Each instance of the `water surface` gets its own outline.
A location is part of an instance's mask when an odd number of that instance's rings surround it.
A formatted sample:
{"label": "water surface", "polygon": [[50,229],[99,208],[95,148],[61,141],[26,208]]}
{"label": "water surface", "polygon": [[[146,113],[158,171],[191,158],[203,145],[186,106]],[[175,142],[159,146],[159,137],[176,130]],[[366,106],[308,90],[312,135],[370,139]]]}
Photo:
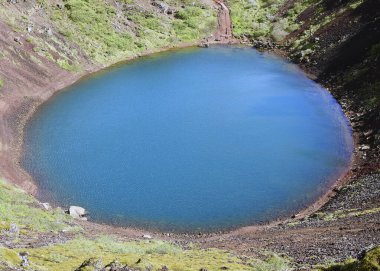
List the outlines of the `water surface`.
{"label": "water surface", "polygon": [[56,96],[38,110],[26,129],[24,166],[35,178],[40,188],[40,198],[63,205],[81,205],[89,211],[93,220],[130,226],[149,227],[165,230],[211,230],[232,228],[268,220],[295,212],[321,195],[346,168],[351,157],[352,141],[350,129],[340,107],[328,92],[307,78],[292,65],[272,56],[263,55],[250,48],[224,47],[214,47],[207,49],[188,49],[146,57],[106,71],[83,80]]}

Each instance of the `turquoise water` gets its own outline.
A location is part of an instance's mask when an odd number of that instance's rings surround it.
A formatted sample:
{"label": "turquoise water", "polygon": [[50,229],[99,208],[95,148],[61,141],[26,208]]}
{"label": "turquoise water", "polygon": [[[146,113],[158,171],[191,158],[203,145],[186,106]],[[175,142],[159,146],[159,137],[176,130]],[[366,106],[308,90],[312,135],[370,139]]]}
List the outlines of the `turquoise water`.
{"label": "turquoise water", "polygon": [[56,96],[38,110],[27,126],[25,141],[25,153],[22,164],[35,179],[40,189],[40,198],[62,205],[80,205],[88,210],[92,220],[122,225],[179,231],[222,230],[265,221],[294,213],[321,195],[348,166],[352,150],[351,130],[339,106],[329,93],[307,78],[292,65],[272,56],[262,54],[250,48],[226,47],[213,47],[206,49],[186,49],[147,57],[116,67],[82,80]]}

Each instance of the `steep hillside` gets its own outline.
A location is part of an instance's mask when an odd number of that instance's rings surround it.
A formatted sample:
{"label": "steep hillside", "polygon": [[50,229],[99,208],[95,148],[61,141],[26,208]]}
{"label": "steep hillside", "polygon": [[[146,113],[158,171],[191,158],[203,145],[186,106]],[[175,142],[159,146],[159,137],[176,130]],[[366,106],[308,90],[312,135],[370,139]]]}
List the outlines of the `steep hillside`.
{"label": "steep hillside", "polygon": [[295,220],[288,223],[281,223],[269,229],[252,228],[227,236],[218,244],[229,244],[223,247],[238,247],[248,255],[251,247],[262,247],[279,252],[285,252],[298,262],[301,267],[305,263],[320,263],[339,260],[349,257],[355,257],[364,247],[380,244],[379,235],[380,179],[378,174],[380,162],[380,57],[379,52],[380,32],[380,2],[376,0],[309,0],[305,1],[291,0],[228,0],[231,12],[234,35],[260,49],[277,53],[300,65],[311,77],[328,88],[341,104],[352,125],[357,144],[351,172],[341,181],[349,184],[342,187],[337,185],[326,199],[327,203],[316,213],[307,216],[295,215]]}
{"label": "steep hillside", "polygon": [[[0,270],[228,270],[309,270],[313,268],[329,270],[379,270],[379,248],[373,248],[380,244],[380,171],[380,0],[228,0],[224,2],[207,0],[91,0],[0,0]],[[69,85],[83,76],[119,61],[166,49],[196,44],[231,41],[229,7],[234,36],[242,42],[266,51],[273,51],[297,63],[316,80],[327,87],[340,102],[353,126],[357,143],[352,170],[346,179],[339,181],[348,185],[338,186],[306,212],[269,225],[248,227],[233,232],[192,235],[177,235],[162,233],[148,234],[140,230],[119,228],[74,220],[59,208],[49,208],[12,184],[17,185],[32,194],[37,190],[30,178],[18,165],[23,124],[36,107],[60,89]]]}
{"label": "steep hillside", "polygon": [[274,49],[280,50],[286,54],[292,62],[298,63],[318,81],[327,86],[334,95],[338,99],[349,116],[359,141],[362,161],[368,166],[378,168],[380,153],[380,62],[380,2],[376,0],[342,0],[338,1],[324,0],[291,1],[277,0],[229,0],[232,17],[234,34],[243,39],[251,41],[257,48]]}
{"label": "steep hillside", "polygon": [[76,0],[54,1],[15,1],[0,1],[0,97],[0,168],[2,176],[20,185],[29,191],[36,191],[28,175],[17,169],[17,149],[21,140],[19,131],[28,114],[39,104],[58,90],[68,85],[84,75],[123,60],[165,49],[195,44],[208,37],[211,41],[217,25],[217,15],[219,6],[208,0],[200,1],[127,1],[90,1]]}

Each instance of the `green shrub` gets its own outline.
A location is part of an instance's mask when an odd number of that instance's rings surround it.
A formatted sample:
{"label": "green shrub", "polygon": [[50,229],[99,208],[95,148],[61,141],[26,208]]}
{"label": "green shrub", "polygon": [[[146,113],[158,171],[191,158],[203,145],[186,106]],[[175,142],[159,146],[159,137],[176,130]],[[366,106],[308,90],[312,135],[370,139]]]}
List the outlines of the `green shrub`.
{"label": "green shrub", "polygon": [[376,57],[380,56],[380,43],[376,43],[378,44],[373,45],[370,51],[371,55],[371,57]]}
{"label": "green shrub", "polygon": [[57,59],[57,61],[56,61],[59,66],[64,69],[69,71],[76,72],[80,71],[80,67],[77,65],[71,64],[65,59]]}
{"label": "green shrub", "polygon": [[354,260],[350,259],[343,263],[339,264],[335,264],[330,266],[326,268],[322,268],[321,270],[326,271],[379,271],[380,269],[380,247],[376,247],[378,248],[374,248],[367,252],[361,260]]}

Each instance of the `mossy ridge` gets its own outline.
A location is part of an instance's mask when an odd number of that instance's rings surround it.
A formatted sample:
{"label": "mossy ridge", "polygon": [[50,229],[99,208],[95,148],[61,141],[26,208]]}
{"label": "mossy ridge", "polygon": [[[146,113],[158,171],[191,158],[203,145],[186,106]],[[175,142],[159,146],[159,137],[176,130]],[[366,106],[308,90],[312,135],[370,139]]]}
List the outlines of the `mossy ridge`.
{"label": "mossy ridge", "polygon": [[366,252],[363,258],[359,260],[349,259],[343,263],[338,264],[334,264],[328,267],[323,267],[318,270],[325,271],[376,271],[380,270],[380,247],[376,247]]}
{"label": "mossy ridge", "polygon": [[[380,212],[380,207],[374,207],[376,208],[368,209],[357,209],[339,210],[332,212],[317,212],[310,216],[310,218],[306,218],[306,220],[311,219],[315,219],[327,221],[331,221],[352,217],[359,217],[361,216],[374,214]],[[291,222],[286,225],[292,226],[300,224],[300,222]]]}
{"label": "mossy ridge", "polygon": [[[230,252],[217,249],[202,249],[190,244],[186,249],[170,242],[157,240],[142,240],[123,242],[110,235],[101,235],[90,238],[85,235],[72,218],[59,209],[53,210],[45,210],[39,207],[39,203],[30,195],[3,180],[0,180],[0,230],[4,236],[8,235],[14,238],[14,243],[18,240],[32,237],[38,239],[38,234],[43,233],[73,232],[75,234],[71,240],[63,243],[33,248],[19,248],[11,249],[0,246],[0,267],[19,267],[21,262],[18,253],[27,251],[29,255],[30,266],[25,269],[38,270],[73,270],[79,266],[86,260],[93,258],[100,259],[104,265],[116,260],[123,264],[138,268],[152,267],[156,269],[164,265],[168,266],[170,270],[197,270],[204,268],[211,270],[217,270],[224,265],[231,270],[271,270],[275,271],[288,270],[288,261],[278,256],[269,253],[266,260],[239,257]],[[9,232],[12,224],[18,225],[20,231],[16,233]]]}
{"label": "mossy ridge", "polygon": [[[212,33],[216,25],[216,15],[214,10],[210,7],[202,5],[196,1],[192,7],[187,6],[178,8],[180,12],[190,15],[185,18],[179,18],[144,9],[137,5],[130,4],[124,1],[121,3],[124,7],[116,9],[112,4],[104,0],[95,0],[95,3],[82,0],[64,0],[64,8],[53,6],[49,8],[52,20],[62,34],[72,41],[76,43],[85,51],[88,56],[96,62],[103,64],[108,64],[123,59],[134,56],[140,52],[157,48],[161,48],[167,46],[174,46],[181,42],[187,42],[196,41]],[[180,0],[177,4],[181,4]]]}
{"label": "mossy ridge", "polygon": [[[152,240],[146,241],[138,241],[120,242],[108,236],[104,236],[93,240],[82,238],[75,239],[64,244],[59,244],[38,248],[28,249],[30,266],[31,269],[44,270],[73,270],[78,267],[85,261],[89,259],[95,259],[105,265],[111,262],[116,261],[124,265],[141,270],[148,268],[151,270],[156,270],[165,264],[170,270],[199,270],[202,268],[209,270],[219,270],[223,267],[232,270],[250,270],[254,271],[265,270],[282,271],[289,270],[289,266],[287,260],[275,255],[271,255],[265,260],[258,260],[238,257],[232,253],[216,249],[202,249],[195,247],[188,249],[184,249],[174,244],[168,242]],[[0,255],[3,255],[9,265],[17,263],[16,253],[26,250],[20,249],[11,250],[4,248],[0,248]]]}
{"label": "mossy ridge", "polygon": [[215,30],[217,22],[216,11],[214,7],[199,0],[169,0],[164,2],[171,7],[171,14],[162,13],[158,8],[140,3],[142,1],[122,0],[117,1],[101,0],[88,1],[84,0],[63,0],[62,4],[44,0],[37,0],[37,4],[44,20],[43,27],[39,23],[33,28],[35,21],[34,16],[14,14],[5,7],[0,7],[0,15],[13,31],[24,37],[26,42],[30,43],[38,55],[68,71],[77,72],[85,68],[87,62],[104,66],[136,56],[145,51],[152,51],[185,43],[194,43],[212,34]]}
{"label": "mossy ridge", "polygon": [[39,207],[39,203],[31,196],[3,180],[0,179],[0,230],[4,235],[11,226],[12,223],[18,226],[20,230],[20,235],[26,234],[48,232],[71,231],[75,232],[80,231],[80,228],[74,224],[72,218],[64,213],[61,209],[45,210]]}

